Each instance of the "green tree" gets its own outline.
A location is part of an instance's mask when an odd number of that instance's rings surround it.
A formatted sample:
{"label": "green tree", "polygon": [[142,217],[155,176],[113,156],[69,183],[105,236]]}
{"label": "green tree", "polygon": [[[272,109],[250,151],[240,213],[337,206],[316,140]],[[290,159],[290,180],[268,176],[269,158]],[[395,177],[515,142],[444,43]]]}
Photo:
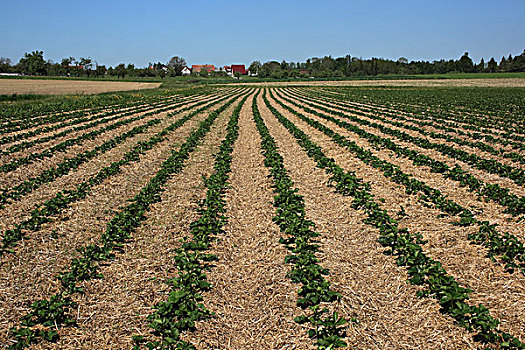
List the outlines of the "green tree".
{"label": "green tree", "polygon": [[135,65],[130,63],[130,65],[129,63],[126,69],[126,75],[131,76],[135,76],[136,74],[136,72]]}
{"label": "green tree", "polygon": [[184,67],[185,65],[186,67],[186,62],[184,58],[178,56],[174,56],[167,62],[168,67],[174,70],[176,75],[181,75],[181,72]]}
{"label": "green tree", "polygon": [[105,65],[97,65],[95,71],[95,73],[97,77],[104,76],[106,74],[107,70]]}
{"label": "green tree", "polygon": [[12,63],[10,59],[5,57],[0,57],[0,73],[7,73],[11,71],[11,67]]}
{"label": "green tree", "polygon": [[43,57],[43,51],[34,51],[30,53],[25,53],[23,58],[20,61],[19,65],[23,73],[30,75],[45,75],[47,72],[47,63]]}
{"label": "green tree", "polygon": [[489,73],[493,73],[497,71],[498,70],[498,66],[496,61],[495,61],[494,57],[492,57],[487,64],[487,70]]}
{"label": "green tree", "polygon": [[90,76],[92,68],[93,68],[93,62],[91,58],[80,58],[80,61],[77,63],[81,66],[81,70],[87,75],[88,78]]}
{"label": "green tree", "polygon": [[474,71],[474,65],[472,60],[469,56],[468,52],[465,52],[463,56],[459,59],[458,64],[458,68],[460,72],[470,73]]}
{"label": "green tree", "polygon": [[261,62],[259,61],[253,61],[250,65],[248,69],[249,72],[253,74],[253,73],[258,74],[258,72],[261,67]]}
{"label": "green tree", "polygon": [[120,77],[124,78],[126,74],[126,69],[125,64],[122,63],[120,64],[114,68],[114,73],[117,77],[121,78]]}

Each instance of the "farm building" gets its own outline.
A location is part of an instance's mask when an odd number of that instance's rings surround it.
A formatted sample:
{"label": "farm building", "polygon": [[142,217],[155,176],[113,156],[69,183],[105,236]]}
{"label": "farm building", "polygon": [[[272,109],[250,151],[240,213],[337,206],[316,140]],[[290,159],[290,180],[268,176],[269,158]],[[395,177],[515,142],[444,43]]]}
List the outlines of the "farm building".
{"label": "farm building", "polygon": [[231,71],[234,76],[237,72],[238,73],[242,75],[246,75],[247,73],[246,68],[245,70],[245,65],[231,65]]}
{"label": "farm building", "polygon": [[192,65],[191,72],[198,73],[202,71],[202,70],[206,70],[209,73],[215,70],[215,66],[213,65]]}
{"label": "farm building", "polygon": [[181,70],[181,74],[184,75],[190,75],[191,73],[191,69],[186,66]]}

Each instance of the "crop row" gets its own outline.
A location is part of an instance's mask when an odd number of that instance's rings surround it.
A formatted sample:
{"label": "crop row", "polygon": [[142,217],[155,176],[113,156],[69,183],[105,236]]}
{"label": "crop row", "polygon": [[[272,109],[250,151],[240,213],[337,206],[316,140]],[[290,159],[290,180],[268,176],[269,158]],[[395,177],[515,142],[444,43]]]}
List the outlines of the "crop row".
{"label": "crop row", "polygon": [[[175,101],[171,100],[169,103],[150,105],[149,106],[135,109],[129,109],[125,111],[120,110],[118,111],[113,111],[108,114],[106,113],[103,117],[99,115],[90,117],[89,119],[94,121],[68,129],[62,131],[54,134],[28,141],[24,141],[20,143],[11,146],[4,150],[0,151],[0,156],[11,154],[39,144],[54,140],[55,139],[66,136],[70,133],[88,129],[105,123],[113,121],[133,113],[139,113],[157,108],[163,107],[175,102],[179,102],[181,100]],[[116,114],[118,113],[124,113],[122,114]]]}
{"label": "crop row", "polygon": [[[390,99],[396,99],[396,104],[388,103],[386,107],[392,107],[415,116],[423,115],[436,121],[446,123],[452,121],[457,123],[461,123],[462,128],[484,133],[489,134],[495,134],[506,139],[511,139],[525,143],[525,137],[521,135],[517,135],[516,132],[524,133],[525,130],[516,130],[516,123],[520,121],[515,117],[520,114],[514,115],[509,121],[503,124],[497,123],[492,119],[488,117],[484,117],[480,118],[456,113],[452,114],[442,110],[442,105],[438,107],[418,106],[411,105],[408,101],[404,103],[397,102],[403,93],[412,93],[413,95],[414,91],[410,92],[406,91],[390,89],[386,91],[373,90],[366,90],[366,97],[357,95],[364,92],[347,91],[344,95],[346,99],[357,100],[363,103],[368,104],[375,99],[370,95],[386,93],[386,96],[382,96],[377,103],[384,103]],[[453,89],[450,93],[460,93],[461,89]],[[489,92],[494,95],[494,89]],[[447,98],[454,98],[449,94]],[[418,89],[419,94],[422,90]],[[441,93],[445,92],[442,89]],[[502,130],[503,132],[497,131]]]}
{"label": "crop row", "polygon": [[[103,154],[121,143],[128,138],[133,136],[138,133],[139,128],[145,127],[141,126],[135,128],[131,131],[122,134],[90,150],[81,153],[71,158],[69,158],[54,166],[43,171],[40,175],[26,179],[24,182],[11,188],[6,188],[0,189],[0,209],[4,206],[9,199],[19,199],[23,196],[35,190],[43,184],[51,182],[77,168],[81,165],[92,159],[96,156]],[[210,100],[203,100],[179,110],[175,113],[182,113],[186,111],[211,102]],[[158,113],[158,111],[153,111],[141,116],[144,117]],[[184,103],[186,102],[170,107],[175,109],[188,103]],[[157,123],[152,124],[148,121],[148,127]],[[167,116],[169,117],[173,116],[173,112]]]}
{"label": "crop row", "polygon": [[[386,126],[354,116],[359,115],[387,123],[394,123],[378,116],[370,116],[360,112],[354,111],[350,115],[338,111],[331,113],[335,113],[360,124],[375,128],[386,134],[393,136],[401,140],[412,143],[422,148],[426,149],[435,150],[446,156],[462,161],[479,169],[513,180],[516,184],[521,185],[525,184],[525,171],[515,167],[503,164],[493,159],[487,159],[448,145],[432,142],[424,138],[413,136],[403,131],[392,129]],[[318,108],[328,112],[331,110],[322,106]],[[322,102],[315,102],[323,106],[328,105]],[[404,124],[400,123],[401,127]]]}
{"label": "crop row", "polygon": [[[313,230],[314,223],[307,219],[303,197],[298,194],[293,182],[285,167],[283,158],[280,154],[276,143],[260,115],[255,98],[252,105],[253,118],[261,138],[261,146],[265,165],[269,170],[273,183],[272,187],[275,195],[273,204],[277,215],[272,219],[279,227],[285,238],[280,238],[280,243],[284,245],[289,252],[284,261],[293,266],[287,275],[293,283],[299,283],[301,287],[298,292],[299,298],[296,304],[306,313],[294,319],[298,324],[309,324],[310,328],[308,332],[310,337],[316,340],[316,344],[319,350],[346,347],[344,339],[347,320],[336,313],[328,310],[327,305],[340,300],[341,295],[331,290],[329,282],[323,277],[329,274],[328,270],[319,265],[319,260],[316,255],[320,250],[315,239],[321,235]],[[322,161],[331,161],[325,157]]]}
{"label": "crop row", "polygon": [[[358,119],[341,112],[317,106],[315,108],[330,113],[325,114],[307,107],[301,106],[296,102],[281,96],[286,101],[310,113],[333,122],[339,126],[348,130],[364,138],[372,145],[379,148],[383,147],[393,151],[396,155],[408,158],[417,166],[429,166],[431,171],[437,173],[441,173],[445,178],[454,180],[459,182],[461,186],[468,186],[469,190],[495,202],[505,207],[507,212],[513,215],[521,215],[525,213],[525,198],[511,193],[507,188],[503,188],[496,184],[486,184],[461,168],[457,163],[454,168],[450,168],[446,163],[435,160],[428,156],[409,148],[400,146],[391,140],[368,132],[354,125],[337,118],[332,117],[330,114],[345,118],[354,121]],[[315,105],[303,101],[306,105],[313,106]]]}
{"label": "crop row", "polygon": [[77,293],[83,293],[83,289],[78,284],[84,281],[103,277],[99,270],[100,264],[114,258],[115,254],[122,249],[122,245],[131,239],[134,231],[146,219],[145,214],[153,203],[159,202],[166,183],[172,175],[178,173],[185,167],[186,161],[202,139],[210,130],[212,125],[222,112],[232,104],[238,97],[237,96],[211,113],[188,137],[177,151],[173,150],[170,156],[162,164],[159,171],[155,175],[140,191],[108,224],[106,230],[101,236],[98,242],[91,244],[79,249],[81,257],[72,259],[69,270],[59,273],[57,278],[60,282],[61,287],[59,291],[48,299],[40,300],[31,303],[32,311],[22,317],[20,325],[11,329],[11,333],[15,341],[11,346],[12,349],[20,349],[42,340],[55,341],[59,338],[56,329],[69,325],[74,325],[76,321],[72,311],[76,304],[72,301],[71,296]]}
{"label": "crop row", "polygon": [[[459,129],[457,124],[452,125],[448,124],[440,124],[428,121],[428,115],[415,115],[408,117],[399,112],[389,112],[375,106],[343,103],[336,99],[323,97],[318,94],[313,95],[307,92],[306,96],[314,97],[316,101],[322,100],[343,108],[349,112],[358,111],[392,118],[399,120],[416,124],[420,126],[429,126],[435,129],[449,133],[456,134],[479,141],[471,141],[441,133],[429,132],[421,128],[404,123],[388,121],[390,124],[415,131],[435,139],[441,139],[461,145],[479,149],[494,155],[503,157],[525,165],[525,159],[521,154],[514,152],[510,152],[502,148],[497,149],[479,140],[480,139],[493,143],[498,143],[507,146],[509,145],[516,149],[525,150],[525,144],[518,142],[495,137],[491,135],[483,135],[479,133],[472,133],[463,131]],[[306,97],[303,92],[301,97]]]}
{"label": "crop row", "polygon": [[[139,93],[135,92],[128,92],[110,93],[94,95],[54,97],[48,101],[43,100],[36,103],[33,101],[21,101],[3,106],[4,107],[0,112],[0,121],[9,121],[14,120],[39,118],[45,116],[50,116],[55,114],[70,113],[84,111],[93,111],[102,108],[112,108],[116,106],[138,106],[145,103],[150,103],[161,102],[174,96],[174,91],[166,90],[148,91],[144,90]],[[175,91],[176,96],[181,94]]]}
{"label": "crop row", "polygon": [[[59,124],[41,127],[34,130],[23,133],[13,135],[5,136],[0,139],[0,145],[26,139],[44,133],[50,132],[66,127],[79,124],[84,122],[88,122],[95,121],[101,118],[119,113],[121,113],[121,111],[117,109],[106,113],[102,115],[89,116],[75,120],[68,121],[64,123],[59,123]],[[170,104],[169,103],[160,103],[152,105],[146,106],[140,106],[134,109],[136,114],[137,113],[150,110],[154,108],[158,108]],[[56,134],[55,137],[59,137]]]}
{"label": "crop row", "polygon": [[160,337],[160,341],[149,341],[143,336],[134,336],[135,349],[139,349],[143,343],[150,349],[194,349],[192,343],[180,339],[183,332],[193,331],[197,321],[207,318],[211,313],[203,304],[203,292],[207,291],[212,287],[207,279],[206,272],[212,268],[212,262],[217,260],[217,256],[208,252],[214,239],[223,236],[224,232],[223,228],[226,223],[224,195],[228,186],[229,174],[231,170],[231,154],[233,150],[233,145],[238,137],[238,123],[240,111],[248,96],[246,96],[238,104],[230,117],[227,127],[227,135],[221,143],[219,150],[215,157],[214,172],[203,181],[207,190],[205,199],[200,203],[199,218],[190,224],[190,237],[185,238],[181,247],[176,250],[173,259],[178,275],[169,279],[170,291],[166,300],[156,303],[154,312],[148,316],[149,326],[154,330],[154,334]]}
{"label": "crop row", "polygon": [[[26,129],[43,125],[67,121],[72,121],[86,117],[94,114],[99,116],[109,114],[115,114],[116,112],[115,107],[108,111],[106,107],[102,107],[94,110],[84,110],[68,113],[70,112],[30,119],[26,118],[20,120],[10,121],[0,127],[0,134],[4,134],[12,132],[22,131]],[[165,105],[169,103],[169,100],[157,103],[161,105]],[[119,109],[127,109],[127,106],[119,106]]]}
{"label": "crop row", "polygon": [[[380,101],[389,105],[400,106],[415,111],[430,111],[442,118],[457,118],[470,125],[485,124],[489,126],[508,127],[512,128],[514,124],[524,125],[522,101],[524,94],[522,89],[508,88],[454,88],[442,88],[438,90],[430,88],[382,90],[366,91],[365,101]],[[346,93],[351,95],[356,92],[360,93],[364,91],[352,91],[346,90]],[[354,95],[357,99],[362,101],[365,95]],[[492,124],[486,123],[492,120]]]}
{"label": "crop row", "polygon": [[[433,203],[439,210],[448,215],[459,215],[460,219],[458,224],[462,226],[478,225],[478,232],[467,236],[472,243],[482,245],[488,249],[488,254],[491,258],[498,257],[505,264],[505,268],[511,273],[516,268],[525,274],[525,247],[516,236],[506,233],[500,234],[497,230],[495,225],[485,221],[476,220],[473,212],[449,199],[439,191],[405,173],[397,166],[375,156],[370,152],[319,122],[305,116],[279,101],[274,99],[282,107],[310,125],[333,139],[339,145],[349,151],[366,164],[381,170],[386,177],[397,183],[404,185],[408,194],[421,194],[420,200]],[[318,113],[319,117],[345,127],[344,123],[335,118]]]}
{"label": "crop row", "polygon": [[[43,133],[53,132],[53,131],[70,126],[77,125],[82,123],[87,122],[97,121],[106,117],[121,113],[121,109],[113,109],[113,110],[106,112],[102,114],[92,115],[87,115],[87,116],[52,125],[40,127],[34,130],[29,131],[17,134],[4,136],[0,139],[0,145],[27,139],[31,137],[39,135]],[[137,113],[151,109],[157,106],[163,106],[168,104],[169,102],[165,103],[161,103],[152,105],[144,106],[140,106],[136,108],[133,108],[134,112]]]}
{"label": "crop row", "polygon": [[[98,136],[108,131],[110,131],[144,118],[150,115],[161,113],[178,107],[181,105],[187,104],[187,102],[176,105],[169,105],[166,107],[156,109],[153,107],[144,109],[139,112],[142,112],[155,109],[154,111],[150,112],[124,120],[120,120],[117,122],[104,127],[78,136],[59,143],[38,153],[32,153],[27,156],[18,158],[0,166],[0,171],[5,172],[13,171],[24,165],[31,164],[36,160],[40,160],[54,156],[57,152],[65,152],[68,148],[87,140],[93,140]],[[132,110],[110,119],[121,119],[127,116],[136,114],[138,111]]]}
{"label": "crop row", "polygon": [[353,207],[366,213],[367,217],[363,222],[378,229],[380,233],[379,242],[388,249],[385,253],[396,257],[396,263],[407,268],[410,283],[422,286],[424,289],[418,292],[418,297],[432,297],[437,300],[441,307],[440,311],[454,318],[458,324],[474,334],[474,339],[481,342],[491,344],[507,349],[524,349],[525,345],[512,335],[502,331],[498,327],[500,321],[490,315],[489,311],[484,305],[471,306],[468,301],[471,290],[461,286],[452,276],[448,275],[440,262],[432,259],[424,252],[421,245],[426,243],[420,233],[413,234],[406,229],[400,229],[396,220],[389,216],[388,212],[382,208],[371,193],[369,184],[365,184],[351,172],[346,172],[332,161],[327,163],[319,154],[323,151],[309,137],[275,109],[263,95],[266,105],[283,125],[296,139],[307,155],[316,161],[318,167],[330,174],[341,174],[345,176],[332,177],[329,185],[335,188],[336,192],[353,198]]}
{"label": "crop row", "polygon": [[218,103],[228,97],[224,97],[177,120],[161,131],[150,138],[146,141],[140,141],[119,160],[114,162],[100,170],[97,174],[82,182],[73,190],[64,190],[59,192],[52,198],[39,205],[30,212],[30,218],[24,220],[13,228],[5,231],[2,238],[2,247],[0,247],[0,253],[10,252],[17,243],[26,236],[27,232],[32,231],[38,231],[42,224],[53,221],[55,217],[71,204],[86,197],[94,187],[106,179],[120,172],[123,166],[140,160],[140,155],[149,150],[159,143],[166,140],[168,135],[198,114],[208,109],[213,105]]}

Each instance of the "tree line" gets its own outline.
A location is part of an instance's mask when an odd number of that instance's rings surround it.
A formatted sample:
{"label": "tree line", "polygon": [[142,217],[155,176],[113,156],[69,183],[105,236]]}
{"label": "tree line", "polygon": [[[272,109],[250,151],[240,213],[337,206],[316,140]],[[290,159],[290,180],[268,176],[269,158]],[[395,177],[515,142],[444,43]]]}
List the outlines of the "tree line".
{"label": "tree line", "polygon": [[348,55],[344,57],[333,58],[329,55],[322,58],[312,57],[303,62],[270,61],[263,64],[259,61],[252,62],[249,68],[249,72],[257,72],[259,77],[264,78],[315,77],[322,78],[331,77],[369,76],[394,74],[403,75],[423,74],[464,73],[478,73],[485,72],[489,73],[508,72],[525,72],[525,49],[521,55],[502,57],[499,64],[493,57],[487,62],[482,58],[478,64],[474,63],[467,52],[457,60],[421,61],[409,61],[405,58],[400,58],[396,61],[387,59],[379,58],[364,59]]}
{"label": "tree line", "polygon": [[0,57],[0,73],[16,73],[25,75],[40,76],[57,76],[80,77],[100,77],[107,76],[120,78],[129,77],[162,77],[180,75],[183,68],[186,64],[184,58],[177,56],[172,57],[167,63],[149,63],[148,67],[140,68],[134,66],[136,65],[122,63],[113,67],[107,67],[104,65],[100,65],[90,58],[83,57],[78,59],[71,57],[63,58],[60,63],[56,63],[50,60],[45,61],[43,51],[33,51],[24,55],[17,64],[13,64],[10,58]]}
{"label": "tree line", "polygon": [[[262,78],[314,77],[319,78],[387,75],[395,74],[399,75],[458,73],[474,73],[525,72],[525,49],[521,55],[504,57],[498,63],[493,57],[487,62],[482,58],[479,63],[474,63],[467,52],[457,60],[409,61],[403,57],[396,60],[378,58],[364,59],[347,55],[343,57],[334,58],[327,56],[320,58],[314,57],[302,62],[270,61],[263,64],[259,61],[252,62],[248,70]],[[0,73],[15,73],[38,76],[102,77],[106,76],[119,78],[132,77],[163,77],[181,75],[182,68],[187,64],[184,58],[177,56],[172,57],[167,63],[149,63],[147,67],[139,68],[132,64],[122,63],[114,67],[97,64],[93,59],[84,57],[77,59],[73,57],[63,58],[59,64],[49,60],[45,61],[43,51],[34,51],[24,55],[17,64],[13,64],[9,58],[0,57]]]}

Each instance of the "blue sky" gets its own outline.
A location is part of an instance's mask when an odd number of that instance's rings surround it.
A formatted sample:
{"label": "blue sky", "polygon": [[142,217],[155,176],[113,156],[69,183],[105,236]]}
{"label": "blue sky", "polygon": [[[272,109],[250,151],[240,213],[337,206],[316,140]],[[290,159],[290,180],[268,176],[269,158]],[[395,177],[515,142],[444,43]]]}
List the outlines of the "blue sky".
{"label": "blue sky", "polygon": [[16,63],[26,51],[43,50],[46,58],[58,61],[65,57],[90,57],[99,63],[113,66],[122,62],[142,67],[151,62],[167,62],[174,54],[184,57],[189,64],[214,64],[249,63],[256,59],[264,62],[270,60],[303,61],[310,57],[338,56],[350,55],[364,58],[377,57],[396,59],[403,56],[411,60],[426,60],[458,58],[467,50],[476,62],[483,56],[486,60],[493,56],[499,61],[502,55],[519,54],[525,49],[525,0],[455,0],[341,1],[326,2],[309,0],[295,1],[277,0],[257,1],[194,1],[96,0],[92,1],[34,0],[0,0],[0,57],[9,57]]}

